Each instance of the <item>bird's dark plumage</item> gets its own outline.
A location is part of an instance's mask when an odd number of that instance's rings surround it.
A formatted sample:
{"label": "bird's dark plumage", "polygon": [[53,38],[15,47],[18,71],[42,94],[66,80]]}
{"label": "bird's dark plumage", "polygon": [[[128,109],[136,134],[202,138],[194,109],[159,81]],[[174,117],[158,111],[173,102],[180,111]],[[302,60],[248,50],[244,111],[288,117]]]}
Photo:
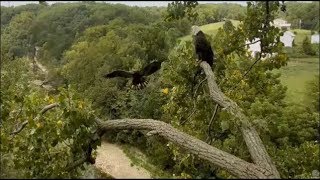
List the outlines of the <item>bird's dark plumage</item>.
{"label": "bird's dark plumage", "polygon": [[[192,26],[193,38],[195,49],[196,53],[198,57],[198,60],[203,61],[205,61],[212,67],[214,63],[214,54],[211,46],[205,35],[200,29],[198,26]],[[201,68],[198,68],[194,76],[191,91],[193,91],[193,88],[196,82],[196,78],[201,72]]]}
{"label": "bird's dark plumage", "polygon": [[105,78],[108,78],[121,77],[129,78],[133,76],[133,73],[119,70],[115,70],[117,71],[114,71],[108,74],[104,75]]}
{"label": "bird's dark plumage", "polygon": [[108,78],[121,77],[128,78],[132,78],[132,85],[136,87],[141,88],[145,87],[146,79],[145,81],[145,76],[148,76],[154,73],[160,69],[161,67],[161,63],[163,62],[156,61],[149,64],[141,70],[140,71],[130,72],[119,70],[117,70],[103,76],[103,77]]}
{"label": "bird's dark plumage", "polygon": [[156,62],[153,62],[148,65],[142,70],[142,74],[145,76],[151,75],[152,74],[159,70],[161,67],[161,63],[163,62],[158,61],[154,61]]}
{"label": "bird's dark plumage", "polygon": [[214,54],[211,47],[210,42],[206,39],[205,34],[201,31],[200,31],[195,35],[194,39],[194,43],[197,56],[198,54],[198,59],[201,61],[206,61],[212,68],[212,66],[214,62]]}

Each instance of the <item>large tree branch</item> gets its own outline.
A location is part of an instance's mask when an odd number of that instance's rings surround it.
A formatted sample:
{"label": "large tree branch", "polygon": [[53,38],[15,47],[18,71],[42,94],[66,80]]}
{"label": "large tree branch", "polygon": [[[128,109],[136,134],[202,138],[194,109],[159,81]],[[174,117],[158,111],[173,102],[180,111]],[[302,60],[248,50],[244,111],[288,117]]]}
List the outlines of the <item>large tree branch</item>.
{"label": "large tree branch", "polygon": [[208,136],[206,142],[208,142],[208,144],[211,144],[212,140],[211,131],[211,127],[213,123],[213,121],[215,117],[218,110],[219,106],[220,105],[216,104],[214,111],[208,126]]}
{"label": "large tree branch", "polygon": [[98,126],[105,130],[122,130],[129,129],[144,130],[148,130],[152,132],[152,134],[156,134],[180,146],[185,149],[191,153],[220,167],[225,169],[235,176],[242,178],[270,178],[274,177],[269,171],[252,163],[249,163],[235,156],[220,150],[206,143],[178,130],[174,128],[170,125],[164,122],[156,120],[150,119],[120,119],[104,121],[97,119]]}
{"label": "large tree branch", "polygon": [[[36,117],[35,120],[39,119],[39,118],[49,110],[54,108],[55,107],[59,106],[59,104],[58,103],[54,103],[49,105],[48,105],[43,108]],[[14,136],[15,135],[19,133],[25,128],[28,123],[28,120],[27,120],[22,123],[21,124],[17,129],[10,133],[10,134]]]}
{"label": "large tree branch", "polygon": [[271,159],[266,150],[257,132],[250,122],[247,116],[244,114],[242,109],[233,101],[229,98],[224,95],[216,83],[214,74],[211,69],[211,67],[207,63],[203,61],[200,65],[203,69],[207,77],[207,79],[210,95],[215,102],[216,102],[226,110],[232,114],[240,120],[241,124],[241,131],[254,163],[263,168],[266,168],[271,173],[274,178],[280,178],[280,175]]}

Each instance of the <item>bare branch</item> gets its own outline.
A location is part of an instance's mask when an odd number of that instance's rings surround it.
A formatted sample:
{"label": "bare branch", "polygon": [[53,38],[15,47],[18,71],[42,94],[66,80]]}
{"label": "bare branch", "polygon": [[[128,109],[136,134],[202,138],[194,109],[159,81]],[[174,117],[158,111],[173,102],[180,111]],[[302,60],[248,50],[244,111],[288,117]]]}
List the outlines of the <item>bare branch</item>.
{"label": "bare branch", "polygon": [[123,119],[109,120],[104,122],[98,119],[95,121],[99,122],[101,128],[105,130],[120,130],[131,129],[142,130],[157,131],[158,135],[178,145],[187,150],[191,153],[196,155],[200,158],[208,161],[220,167],[225,169],[235,176],[242,178],[269,178],[274,176],[265,169],[255,165],[256,164],[249,163],[235,156],[220,150],[214,147],[183,132],[179,131],[168,124],[164,122],[156,120],[150,119]]}
{"label": "bare branch", "polygon": [[[196,110],[196,100],[194,100],[193,103],[193,110],[191,114],[185,119],[187,120],[182,121],[180,124],[182,125],[186,123],[195,112]],[[198,85],[193,96],[193,100],[194,99],[200,86],[206,79],[205,77]]]}
{"label": "bare branch", "polygon": [[215,117],[218,110],[219,106],[220,105],[216,104],[214,112],[209,123],[208,128],[208,137],[207,141],[210,140],[208,144],[211,144],[212,140],[211,133],[211,128],[214,118]]}
{"label": "bare branch", "polygon": [[[36,117],[35,119],[38,119],[49,110],[54,108],[55,107],[59,106],[59,104],[58,103],[55,103],[48,105],[43,108]],[[23,124],[22,122],[19,128],[10,133],[10,134],[14,136],[15,135],[19,133],[25,128],[28,123],[27,119],[25,122],[24,120]]]}
{"label": "bare branch", "polygon": [[279,179],[280,175],[271,159],[266,150],[257,132],[249,120],[243,112],[243,110],[233,101],[224,95],[216,83],[214,74],[211,69],[211,67],[207,63],[203,61],[200,65],[204,70],[208,80],[208,84],[210,95],[214,101],[218,103],[219,105],[239,119],[241,123],[241,131],[252,158],[255,163],[261,167],[267,169],[275,177]]}
{"label": "bare branch", "polygon": [[42,115],[48,111],[49,110],[55,107],[59,106],[59,104],[58,103],[54,103],[46,106],[41,110],[39,114]]}
{"label": "bare branch", "polygon": [[249,45],[254,44],[261,41],[260,39],[257,40],[246,44],[236,47],[224,52],[224,54],[228,54],[236,50]]}
{"label": "bare branch", "polygon": [[21,123],[20,127],[9,134],[11,135],[15,135],[22,131],[22,128],[23,130],[28,123],[28,121],[23,121],[25,122]]}

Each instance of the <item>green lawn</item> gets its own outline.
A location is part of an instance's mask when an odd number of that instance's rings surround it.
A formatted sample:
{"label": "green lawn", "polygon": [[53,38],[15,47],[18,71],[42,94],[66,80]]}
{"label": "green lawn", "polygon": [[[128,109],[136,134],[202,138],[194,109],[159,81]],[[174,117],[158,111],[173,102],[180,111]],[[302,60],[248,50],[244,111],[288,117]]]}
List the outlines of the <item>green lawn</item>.
{"label": "green lawn", "polygon": [[[216,23],[212,23],[201,26],[200,27],[201,30],[205,33],[209,35],[215,35],[220,27],[222,28],[225,22],[218,22]],[[311,37],[311,32],[310,30],[298,29],[292,29],[291,32],[296,32],[295,41],[296,44],[298,45],[302,45],[302,43],[305,37],[308,36],[309,40]],[[188,40],[192,40],[191,35],[186,35],[188,36],[181,37],[180,40],[184,41]],[[231,20],[234,26],[238,26],[240,23],[240,21],[235,20]]]}
{"label": "green lawn", "polygon": [[[222,28],[225,22],[219,22],[217,23],[212,23],[201,26],[200,27],[201,30],[205,33],[209,35],[215,35],[220,27]],[[192,40],[192,36],[190,35],[186,35],[188,36],[181,37],[180,40],[184,41],[188,40]],[[235,26],[239,25],[240,23],[240,21],[235,20],[231,20],[232,24]]]}
{"label": "green lawn", "polygon": [[298,34],[295,34],[295,41],[296,45],[302,45],[302,43],[305,37],[308,36],[309,40],[311,39],[311,32],[310,30],[298,29],[291,29],[293,30],[289,30],[294,33],[295,32]]}
{"label": "green lawn", "polygon": [[[291,58],[287,66],[283,67],[279,70],[275,70],[275,72],[281,72],[281,78],[282,83],[288,87],[286,101],[291,102],[298,103],[302,101],[304,97],[305,87],[306,83],[314,78],[314,76],[319,74],[319,57],[312,57],[308,58]],[[217,23],[213,23],[201,26],[200,25],[200,29],[205,33],[209,35],[215,35],[220,27],[222,27],[225,22],[219,22]],[[304,39],[307,35],[311,39],[311,31],[302,29],[292,29],[291,32],[296,32],[295,41],[296,45],[301,46]],[[183,41],[192,40],[191,35],[187,35],[179,39]],[[234,26],[238,26],[241,21],[231,20]]]}
{"label": "green lawn", "polygon": [[282,83],[287,86],[288,90],[287,91],[287,95],[286,99],[288,102],[299,103],[303,100],[305,94],[306,82],[307,82],[313,79],[315,75],[319,75],[319,58],[317,57],[313,57],[311,58],[291,58],[287,66],[283,67],[279,70],[275,70],[275,72],[281,72],[281,76],[280,78]]}

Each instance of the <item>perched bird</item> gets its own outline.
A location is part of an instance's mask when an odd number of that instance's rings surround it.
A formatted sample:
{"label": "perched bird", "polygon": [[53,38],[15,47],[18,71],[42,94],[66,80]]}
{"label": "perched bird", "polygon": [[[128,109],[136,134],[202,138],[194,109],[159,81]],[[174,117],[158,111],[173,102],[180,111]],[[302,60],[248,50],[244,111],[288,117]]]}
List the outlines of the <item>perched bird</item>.
{"label": "perched bird", "polygon": [[211,68],[214,63],[214,54],[212,50],[212,48],[209,41],[206,39],[205,35],[200,29],[198,26],[192,26],[192,32],[194,36],[194,44],[196,53],[198,57],[198,60],[203,61],[205,61],[211,66]]}
{"label": "perched bird", "polygon": [[154,73],[160,69],[161,67],[161,61],[155,61],[149,64],[141,70],[139,71],[130,72],[119,70],[114,71],[108,74],[106,74],[102,77],[108,78],[121,77],[128,78],[132,78],[132,84],[133,86],[139,88],[137,89],[144,88],[146,85],[146,81],[145,76],[148,76]]}
{"label": "perched bird", "polygon": [[[205,35],[200,29],[198,26],[192,26],[191,31],[192,29],[193,40],[195,48],[195,51],[197,55],[198,60],[201,61],[205,61],[212,67],[214,63],[214,54],[211,46],[209,41],[207,40]],[[193,79],[193,83],[192,85],[191,92],[193,92],[194,85],[196,84],[196,78],[201,72],[201,68],[199,68],[196,72]]]}

